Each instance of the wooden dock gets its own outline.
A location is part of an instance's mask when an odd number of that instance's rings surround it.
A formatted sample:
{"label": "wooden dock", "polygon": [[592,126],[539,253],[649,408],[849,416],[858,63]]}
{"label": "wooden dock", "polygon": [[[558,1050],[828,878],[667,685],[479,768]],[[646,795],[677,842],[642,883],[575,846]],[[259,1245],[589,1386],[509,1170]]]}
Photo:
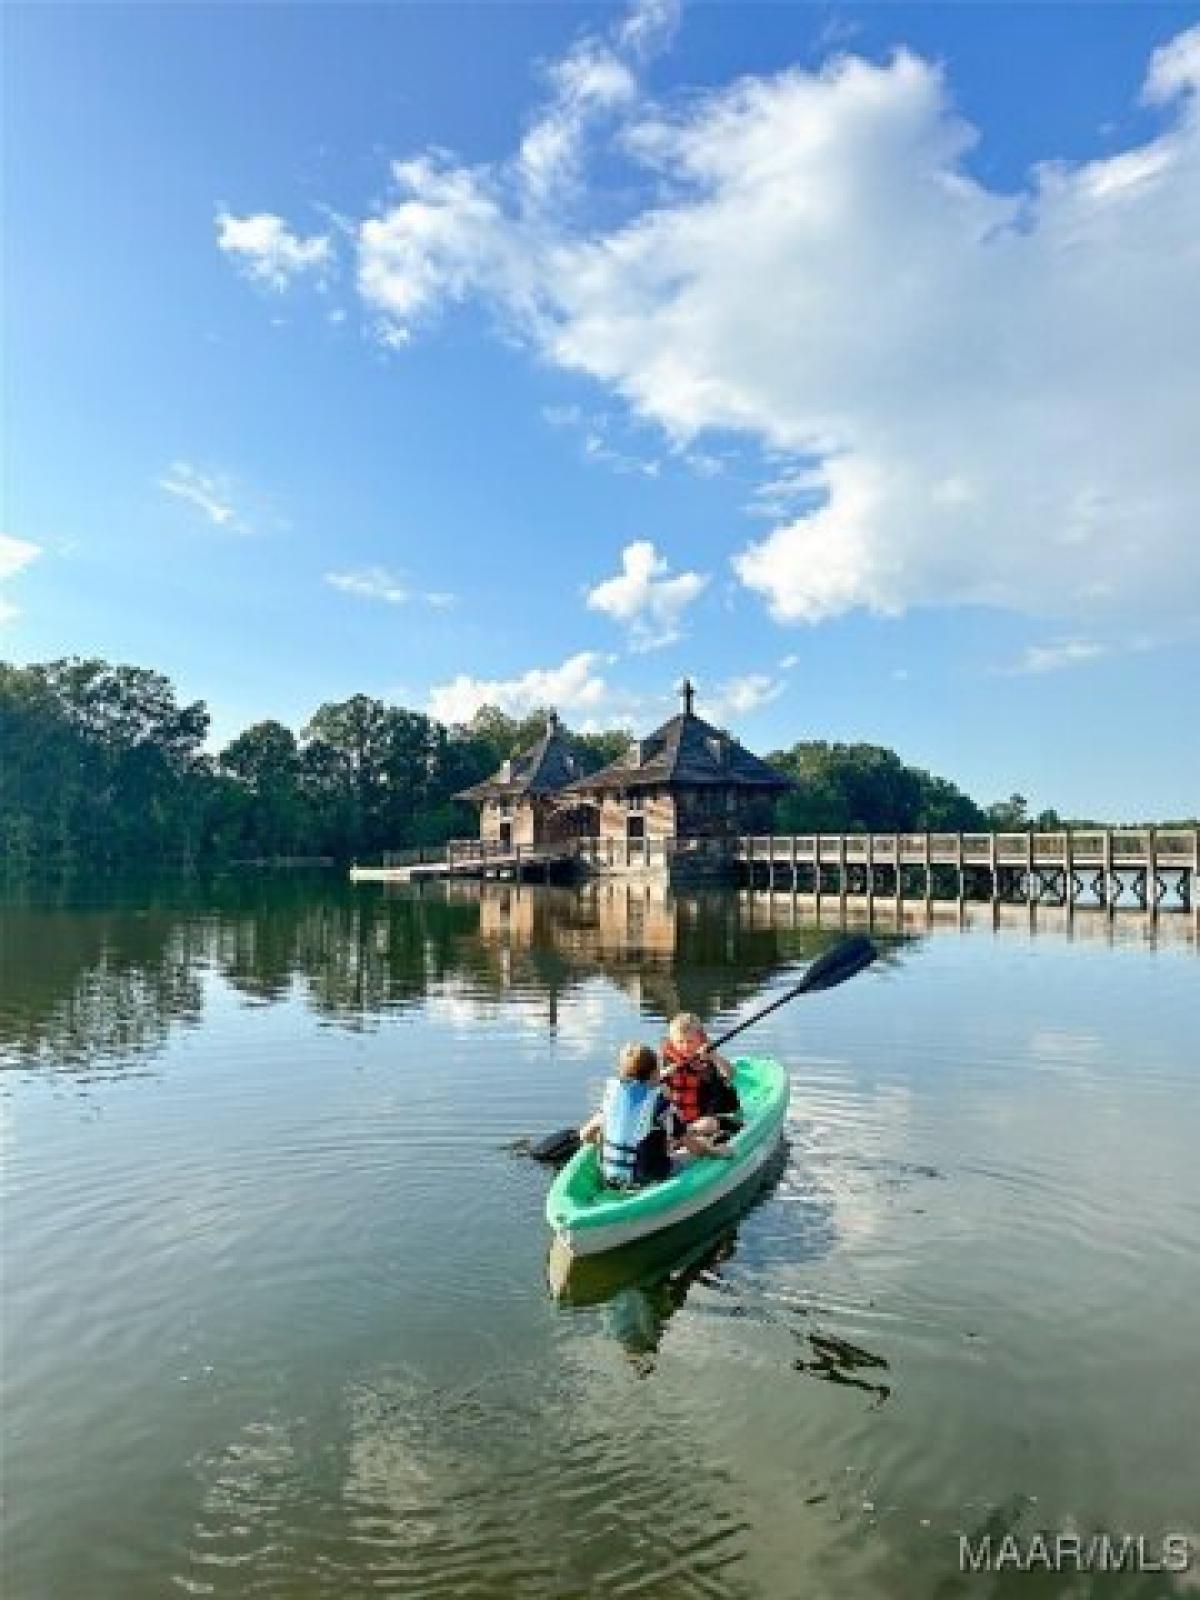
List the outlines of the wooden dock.
{"label": "wooden dock", "polygon": [[582,875],[613,874],[731,882],[747,888],[786,892],[814,899],[914,905],[985,903],[1099,910],[1107,914],[1135,910],[1153,915],[1200,911],[1200,829],[1095,830],[991,833],[867,833],[746,836],[685,839],[586,837],[545,845],[515,845],[472,839],[386,855],[379,867],[351,867],[353,881],[417,882],[454,878],[561,881]]}
{"label": "wooden dock", "polygon": [[446,845],[422,847],[407,851],[385,852],[381,866],[376,867],[351,865],[350,881],[408,883],[455,879],[493,879],[517,881],[552,881],[577,874],[579,863],[577,840],[553,846],[510,845],[478,840],[452,840]]}
{"label": "wooden dock", "polygon": [[789,890],[821,898],[963,903],[1036,904],[1063,908],[1086,907],[1105,911],[1188,912],[1196,908],[1200,873],[1200,829],[1165,830],[1141,829],[1002,833],[847,834],[743,837],[735,842],[734,853],[746,886]]}

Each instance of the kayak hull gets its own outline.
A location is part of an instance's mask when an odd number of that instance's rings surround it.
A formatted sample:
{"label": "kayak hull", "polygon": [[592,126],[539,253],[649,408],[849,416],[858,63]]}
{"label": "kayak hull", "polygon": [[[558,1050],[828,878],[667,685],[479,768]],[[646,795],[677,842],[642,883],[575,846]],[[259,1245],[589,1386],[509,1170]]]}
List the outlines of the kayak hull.
{"label": "kayak hull", "polygon": [[559,1242],[575,1256],[596,1255],[616,1250],[706,1212],[758,1178],[780,1146],[787,1107],[789,1083],[782,1065],[770,1058],[742,1058],[735,1063],[735,1082],[742,1102],[745,1124],[729,1144],[735,1153],[732,1159],[695,1158],[669,1179],[628,1192],[604,1187],[594,1146],[586,1146],[559,1173],[547,1197],[546,1217]]}

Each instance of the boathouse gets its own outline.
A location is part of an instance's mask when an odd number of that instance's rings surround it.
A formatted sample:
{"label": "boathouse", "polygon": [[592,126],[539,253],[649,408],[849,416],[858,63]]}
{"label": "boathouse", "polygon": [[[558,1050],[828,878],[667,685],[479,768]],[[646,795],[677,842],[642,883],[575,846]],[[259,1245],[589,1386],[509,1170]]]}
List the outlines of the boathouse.
{"label": "boathouse", "polygon": [[576,777],[566,789],[595,815],[594,832],[600,840],[620,841],[627,845],[660,840],[727,840],[742,834],[772,831],[774,803],[779,795],[793,786],[791,780],[743,747],[726,732],[713,726],[694,714],[694,687],[688,679],[680,686],[681,710],[647,737],[634,739],[621,757],[596,772]]}
{"label": "boathouse", "polygon": [[504,761],[492,776],[459,793],[457,798],[474,803],[480,810],[480,839],[501,849],[550,845],[584,837],[595,830],[596,817],[586,806],[573,801],[566,791],[583,772],[582,765],[555,712],[550,711],[542,737],[532,747]]}

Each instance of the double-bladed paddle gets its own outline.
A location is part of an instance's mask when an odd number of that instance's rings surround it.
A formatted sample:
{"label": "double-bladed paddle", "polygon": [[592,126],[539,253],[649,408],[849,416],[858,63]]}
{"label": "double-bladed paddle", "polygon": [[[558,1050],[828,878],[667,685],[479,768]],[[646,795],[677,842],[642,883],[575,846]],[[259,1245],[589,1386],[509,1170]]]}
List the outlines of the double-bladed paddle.
{"label": "double-bladed paddle", "polygon": [[[767,1016],[801,995],[831,989],[857,975],[876,960],[879,951],[867,937],[856,936],[843,941],[812,963],[799,983],[756,1013],[709,1043],[701,1054],[707,1054],[719,1048]],[[529,1152],[534,1160],[560,1166],[577,1151],[580,1143],[577,1130],[569,1128],[557,1131],[531,1146]]]}

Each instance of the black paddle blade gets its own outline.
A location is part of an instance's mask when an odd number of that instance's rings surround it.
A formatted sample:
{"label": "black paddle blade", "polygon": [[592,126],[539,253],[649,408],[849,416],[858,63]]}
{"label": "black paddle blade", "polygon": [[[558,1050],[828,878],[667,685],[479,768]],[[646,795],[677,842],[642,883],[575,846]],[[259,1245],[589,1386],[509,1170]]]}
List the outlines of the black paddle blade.
{"label": "black paddle blade", "polygon": [[573,1128],[565,1128],[549,1135],[530,1146],[529,1153],[532,1159],[546,1164],[561,1165],[571,1158],[581,1146],[577,1130]]}
{"label": "black paddle blade", "polygon": [[813,963],[798,987],[798,992],[810,992],[832,988],[861,972],[878,958],[878,950],[867,937],[857,936],[841,942]]}

